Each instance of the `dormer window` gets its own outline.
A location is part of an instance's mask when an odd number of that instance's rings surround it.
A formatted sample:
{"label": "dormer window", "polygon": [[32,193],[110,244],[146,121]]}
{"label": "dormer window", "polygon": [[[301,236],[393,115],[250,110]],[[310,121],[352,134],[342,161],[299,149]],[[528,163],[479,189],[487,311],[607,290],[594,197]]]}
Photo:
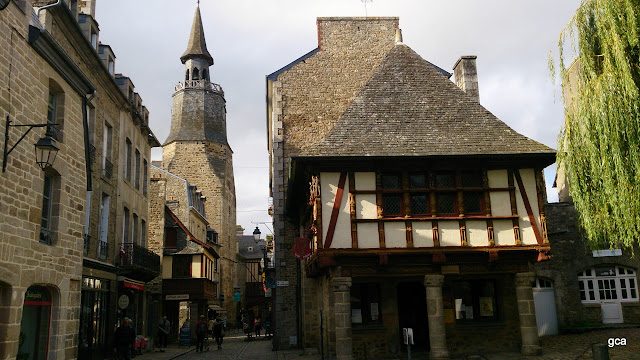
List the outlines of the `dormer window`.
{"label": "dormer window", "polygon": [[108,63],[108,69],[110,75],[111,73],[112,77],[115,73],[115,71],[114,60],[111,58],[109,58]]}
{"label": "dormer window", "polygon": [[91,34],[91,39],[90,39],[92,47],[95,49],[97,49],[97,44],[98,46],[97,40],[98,42],[98,37],[96,33],[92,31]]}

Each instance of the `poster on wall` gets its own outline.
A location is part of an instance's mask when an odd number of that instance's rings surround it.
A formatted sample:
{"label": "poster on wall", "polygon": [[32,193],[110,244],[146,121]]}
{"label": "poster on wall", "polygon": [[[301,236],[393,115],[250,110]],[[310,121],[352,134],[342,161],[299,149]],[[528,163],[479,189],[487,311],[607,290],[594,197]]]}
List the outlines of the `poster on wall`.
{"label": "poster on wall", "polygon": [[491,297],[480,297],[480,316],[485,317],[493,317],[494,315],[493,298]]}
{"label": "poster on wall", "polygon": [[371,303],[370,307],[371,309],[370,314],[371,312],[371,320],[375,320],[374,321],[379,319],[379,308],[378,303]]}
{"label": "poster on wall", "polygon": [[352,323],[362,324],[362,310],[360,309],[352,309]]}

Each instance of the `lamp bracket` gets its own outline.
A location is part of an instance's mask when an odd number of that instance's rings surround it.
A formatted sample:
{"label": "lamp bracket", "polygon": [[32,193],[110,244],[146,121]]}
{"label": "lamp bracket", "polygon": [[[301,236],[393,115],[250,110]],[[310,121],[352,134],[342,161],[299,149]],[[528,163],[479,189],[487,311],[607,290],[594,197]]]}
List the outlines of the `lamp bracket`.
{"label": "lamp bracket", "polygon": [[[6,172],[6,165],[8,156],[26,136],[33,128],[37,128],[55,126],[59,124],[48,123],[42,124],[30,124],[12,125],[9,116],[6,117],[5,137],[3,159],[2,172]],[[26,131],[8,151],[7,149],[9,137],[9,131],[10,127],[25,127],[29,128]],[[46,133],[49,133],[48,129]]]}

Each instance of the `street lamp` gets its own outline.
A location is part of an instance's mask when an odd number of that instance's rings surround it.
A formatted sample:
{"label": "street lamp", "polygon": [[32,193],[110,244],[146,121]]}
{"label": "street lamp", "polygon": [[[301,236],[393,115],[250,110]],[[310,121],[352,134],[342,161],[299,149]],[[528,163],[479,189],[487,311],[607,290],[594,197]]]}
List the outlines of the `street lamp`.
{"label": "street lamp", "polygon": [[258,227],[257,225],[253,232],[254,240],[256,240],[256,241],[260,240],[260,237],[261,233]]}
{"label": "street lamp", "polygon": [[[40,138],[35,145],[36,158],[36,162],[42,170],[44,170],[53,165],[59,149],[56,144],[56,142],[52,135],[52,127],[58,124],[54,124],[48,123],[42,124],[12,125],[7,115],[6,124],[2,171],[5,172],[7,166],[8,156],[33,128],[40,127],[46,127],[47,129],[44,138]],[[9,150],[7,150],[8,144],[10,127],[27,127],[28,129]]]}

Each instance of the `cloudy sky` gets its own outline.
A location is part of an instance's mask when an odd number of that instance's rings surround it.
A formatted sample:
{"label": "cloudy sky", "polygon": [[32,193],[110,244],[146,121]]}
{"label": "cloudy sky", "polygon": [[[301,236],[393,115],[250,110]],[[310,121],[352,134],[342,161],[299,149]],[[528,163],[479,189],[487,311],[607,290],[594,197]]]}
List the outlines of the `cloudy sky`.
{"label": "cloudy sky", "polygon": [[[555,50],[559,34],[580,4],[580,0],[543,0],[533,1],[493,0],[372,0],[365,4],[360,0],[201,0],[200,4],[207,46],[215,61],[211,71],[211,80],[224,88],[227,105],[228,140],[233,151],[237,204],[237,222],[245,228],[245,234],[250,234],[258,222],[263,235],[270,234],[272,228],[267,211],[269,199],[265,101],[265,76],[279,69],[317,46],[316,17],[331,16],[399,16],[405,43],[427,60],[450,72],[460,55],[478,55],[477,61],[481,104],[518,132],[555,149],[563,115],[560,90],[551,83],[548,67],[548,52]],[[173,86],[182,79],[184,69],[179,59],[186,48],[197,0],[97,0],[96,18],[100,27],[100,41],[111,46],[116,56],[116,71],[130,77],[149,111],[151,128],[162,143],[166,139],[170,126]],[[545,170],[549,201],[556,201],[557,195],[552,187],[555,170],[554,165]],[[152,160],[161,160],[161,148],[152,151]]]}

